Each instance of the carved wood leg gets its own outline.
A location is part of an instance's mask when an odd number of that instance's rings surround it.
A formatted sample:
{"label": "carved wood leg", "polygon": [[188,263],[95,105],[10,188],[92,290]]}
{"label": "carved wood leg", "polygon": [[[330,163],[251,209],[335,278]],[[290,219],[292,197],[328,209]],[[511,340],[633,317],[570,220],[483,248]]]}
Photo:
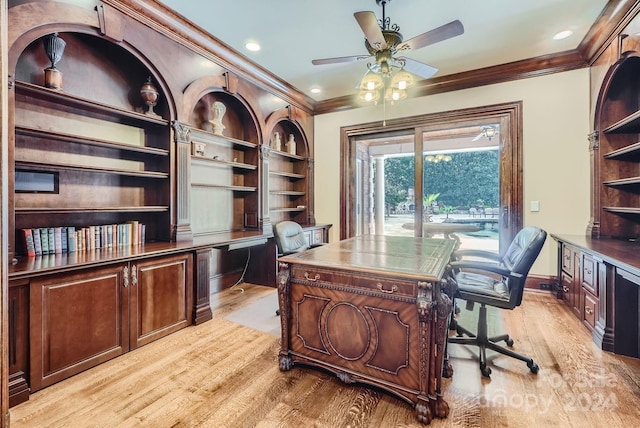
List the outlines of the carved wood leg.
{"label": "carved wood leg", "polygon": [[434,313],[435,323],[435,339],[434,343],[436,348],[436,368],[434,376],[436,402],[435,403],[435,416],[442,418],[447,416],[449,412],[449,406],[443,398],[441,393],[442,385],[442,376],[446,377],[445,372],[450,377],[454,371],[449,363],[447,352],[448,326],[450,317],[452,313],[453,305],[452,301],[446,293],[442,292],[441,284],[435,288],[435,299],[437,303]]}
{"label": "carved wood leg", "polygon": [[281,327],[281,348],[279,354],[279,364],[280,370],[285,371],[289,370],[293,366],[292,361],[289,355],[289,320],[291,316],[290,309],[290,302],[291,298],[290,291],[290,266],[286,263],[279,262],[278,283],[278,296]]}
{"label": "carved wood leg", "polygon": [[425,424],[429,424],[433,419],[433,413],[431,407],[431,403],[427,397],[418,396],[418,401],[415,406],[415,410],[416,416],[419,422]]}

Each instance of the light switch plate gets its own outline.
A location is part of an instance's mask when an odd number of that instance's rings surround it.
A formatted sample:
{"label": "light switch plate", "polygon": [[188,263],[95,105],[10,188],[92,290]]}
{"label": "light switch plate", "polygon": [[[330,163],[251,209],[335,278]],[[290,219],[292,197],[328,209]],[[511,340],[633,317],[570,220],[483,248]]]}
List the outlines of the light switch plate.
{"label": "light switch plate", "polygon": [[530,211],[533,212],[539,212],[540,210],[539,201],[530,201]]}

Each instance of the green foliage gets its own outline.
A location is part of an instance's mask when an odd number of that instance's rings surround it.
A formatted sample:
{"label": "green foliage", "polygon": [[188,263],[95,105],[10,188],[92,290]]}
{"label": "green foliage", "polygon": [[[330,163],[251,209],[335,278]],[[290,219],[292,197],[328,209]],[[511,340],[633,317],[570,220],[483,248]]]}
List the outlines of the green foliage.
{"label": "green foliage", "polygon": [[[448,162],[433,163],[429,162],[424,162],[424,195],[434,195],[444,206],[459,207],[481,206],[494,207],[499,206],[499,153],[496,149],[491,151],[464,152],[451,154],[452,160]],[[385,199],[391,207],[406,200],[406,189],[414,187],[414,156],[402,157],[385,159]],[[399,193],[404,190],[404,194]]]}

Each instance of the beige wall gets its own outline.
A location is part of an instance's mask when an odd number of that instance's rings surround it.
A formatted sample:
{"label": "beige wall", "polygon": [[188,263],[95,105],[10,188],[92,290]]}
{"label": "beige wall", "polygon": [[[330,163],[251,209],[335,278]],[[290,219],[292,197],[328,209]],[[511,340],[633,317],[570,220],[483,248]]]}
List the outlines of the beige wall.
{"label": "beige wall", "polygon": [[[589,156],[587,136],[589,132],[589,72],[587,68],[579,70],[407,100],[387,110],[387,119],[460,109],[471,107],[518,101],[523,101],[524,177],[524,225],[538,225],[550,233],[584,235],[589,218]],[[320,115],[315,118],[315,216],[318,223],[333,223],[330,237],[332,242],[339,240],[340,210],[340,134],[340,127],[383,120],[383,107],[379,105],[343,112]],[[541,275],[554,275],[556,271],[556,242],[549,237],[531,273]],[[534,214],[528,210],[532,199],[540,202],[540,211]]]}

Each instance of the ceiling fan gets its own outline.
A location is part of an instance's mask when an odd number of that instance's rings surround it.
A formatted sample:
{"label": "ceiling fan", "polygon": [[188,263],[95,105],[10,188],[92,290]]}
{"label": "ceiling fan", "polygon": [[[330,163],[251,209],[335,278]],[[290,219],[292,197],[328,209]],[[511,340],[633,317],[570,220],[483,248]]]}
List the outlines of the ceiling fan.
{"label": "ceiling fan", "polygon": [[382,6],[382,20],[377,20],[374,12],[368,11],[355,12],[354,16],[365,36],[365,47],[370,55],[360,55],[318,59],[313,60],[312,64],[317,65],[350,62],[375,58],[375,62],[368,63],[369,71],[388,79],[394,71],[403,69],[422,78],[428,78],[434,75],[439,69],[404,56],[397,56],[397,54],[422,48],[460,35],[464,33],[464,28],[459,19],[404,41],[398,25],[390,23],[390,18],[386,16],[386,4],[392,0],[376,0],[377,5]]}
{"label": "ceiling fan", "polygon": [[472,139],[472,141],[477,141],[482,138],[485,137],[490,141],[492,140],[491,139],[499,134],[499,130],[498,126],[490,125],[488,126],[483,126],[481,131],[477,136]]}

